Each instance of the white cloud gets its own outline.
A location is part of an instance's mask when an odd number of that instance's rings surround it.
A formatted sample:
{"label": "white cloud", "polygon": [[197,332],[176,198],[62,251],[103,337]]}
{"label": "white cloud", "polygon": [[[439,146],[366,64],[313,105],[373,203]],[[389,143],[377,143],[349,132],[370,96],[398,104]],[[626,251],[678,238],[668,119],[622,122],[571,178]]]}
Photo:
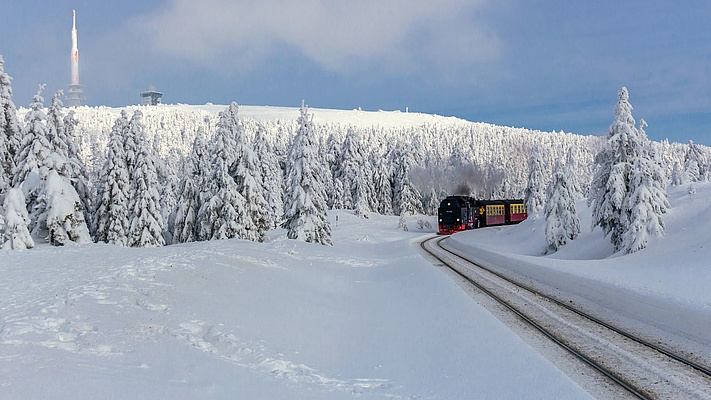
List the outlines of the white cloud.
{"label": "white cloud", "polygon": [[174,0],[166,7],[153,15],[145,15],[134,21],[133,27],[140,30],[155,50],[176,56],[182,59],[215,67],[224,61],[247,68],[258,65],[284,46],[295,49],[327,70],[346,73],[361,67],[382,66],[389,69],[400,69],[420,63],[431,64],[440,69],[457,70],[462,67],[494,59],[498,56],[502,41],[486,27],[482,13],[487,0],[443,0],[436,2],[421,0],[371,0],[349,1],[322,0],[283,1],[273,0],[251,1],[239,0]]}

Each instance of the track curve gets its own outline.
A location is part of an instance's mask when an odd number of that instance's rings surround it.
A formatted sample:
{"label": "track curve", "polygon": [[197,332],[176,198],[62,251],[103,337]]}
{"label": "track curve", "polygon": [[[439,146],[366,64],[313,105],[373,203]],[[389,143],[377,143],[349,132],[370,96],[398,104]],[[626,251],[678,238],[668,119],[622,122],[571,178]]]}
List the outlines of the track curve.
{"label": "track curve", "polygon": [[[544,293],[529,285],[523,284],[468,259],[465,255],[454,252],[441,246],[440,242],[447,238],[435,236],[422,241],[420,245],[424,251],[454,273],[505,307],[534,329],[635,397],[645,399],[676,397],[689,398],[711,398],[711,371],[706,367],[636,336]],[[665,381],[668,385],[658,385]]]}

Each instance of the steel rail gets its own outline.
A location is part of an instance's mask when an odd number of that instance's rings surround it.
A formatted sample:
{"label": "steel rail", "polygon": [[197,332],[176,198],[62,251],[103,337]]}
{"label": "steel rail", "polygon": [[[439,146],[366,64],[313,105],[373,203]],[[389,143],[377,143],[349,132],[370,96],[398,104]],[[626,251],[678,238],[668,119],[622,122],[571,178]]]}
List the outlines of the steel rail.
{"label": "steel rail", "polygon": [[[529,317],[525,313],[509,303],[504,299],[489,290],[462,272],[438,255],[429,250],[426,246],[427,243],[438,238],[434,237],[420,242],[421,248],[428,254],[439,261],[445,266],[464,279],[478,289],[502,305],[528,324],[562,348],[612,381],[634,396],[640,399],[652,399],[629,383],[616,373],[593,360],[583,354],[564,342],[564,340]],[[529,291],[529,289],[521,286],[507,278],[499,276],[500,275],[440,246],[439,242],[445,238],[440,238],[436,243],[439,248],[461,259],[497,276],[514,285]],[[541,295],[533,291],[534,294]]]}

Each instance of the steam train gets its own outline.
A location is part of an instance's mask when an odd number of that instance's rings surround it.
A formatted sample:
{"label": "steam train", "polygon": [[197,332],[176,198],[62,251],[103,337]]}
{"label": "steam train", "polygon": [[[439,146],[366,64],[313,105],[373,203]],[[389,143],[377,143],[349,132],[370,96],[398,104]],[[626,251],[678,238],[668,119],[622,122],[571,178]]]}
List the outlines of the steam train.
{"label": "steam train", "polygon": [[442,200],[438,209],[438,222],[439,234],[450,234],[461,231],[483,227],[518,223],[526,219],[528,215],[522,199],[492,200],[479,200],[465,196],[450,196]]}

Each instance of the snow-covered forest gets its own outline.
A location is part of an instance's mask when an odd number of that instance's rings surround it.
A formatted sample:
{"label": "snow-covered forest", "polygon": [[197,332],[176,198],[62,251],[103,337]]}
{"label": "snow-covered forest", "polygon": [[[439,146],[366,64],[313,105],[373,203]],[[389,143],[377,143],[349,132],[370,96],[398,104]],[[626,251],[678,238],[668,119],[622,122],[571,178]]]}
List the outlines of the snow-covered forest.
{"label": "snow-covered forest", "polygon": [[[543,132],[412,113],[317,110],[302,108],[246,107],[247,113],[235,103],[228,106],[189,106],[185,105],[63,108],[58,91],[46,108],[41,87],[28,108],[17,108],[0,57],[0,199],[4,199],[0,216],[0,230],[5,248],[29,248],[37,238],[57,245],[95,241],[139,247],[234,237],[263,242],[266,231],[280,225],[291,230],[288,236],[329,245],[330,228],[325,217],[326,208],[350,209],[365,219],[372,213],[387,215],[435,214],[440,199],[456,193],[481,198],[525,198],[531,215],[535,215],[549,200],[571,204],[591,192],[605,189],[594,179],[610,178],[610,160],[600,158],[616,152],[608,147],[614,139],[559,132]],[[689,185],[709,178],[709,148],[691,143],[649,142],[643,134],[644,152],[656,167],[658,186]],[[612,239],[617,247],[630,249],[641,244],[612,229]],[[574,232],[564,239],[552,228],[551,251],[575,236]],[[594,207],[608,207],[611,201],[589,199]],[[605,210],[599,209],[600,226],[607,230]],[[550,203],[544,215],[562,214]],[[634,133],[644,132],[643,121],[637,129],[632,118]],[[630,168],[643,168],[630,161]]]}

